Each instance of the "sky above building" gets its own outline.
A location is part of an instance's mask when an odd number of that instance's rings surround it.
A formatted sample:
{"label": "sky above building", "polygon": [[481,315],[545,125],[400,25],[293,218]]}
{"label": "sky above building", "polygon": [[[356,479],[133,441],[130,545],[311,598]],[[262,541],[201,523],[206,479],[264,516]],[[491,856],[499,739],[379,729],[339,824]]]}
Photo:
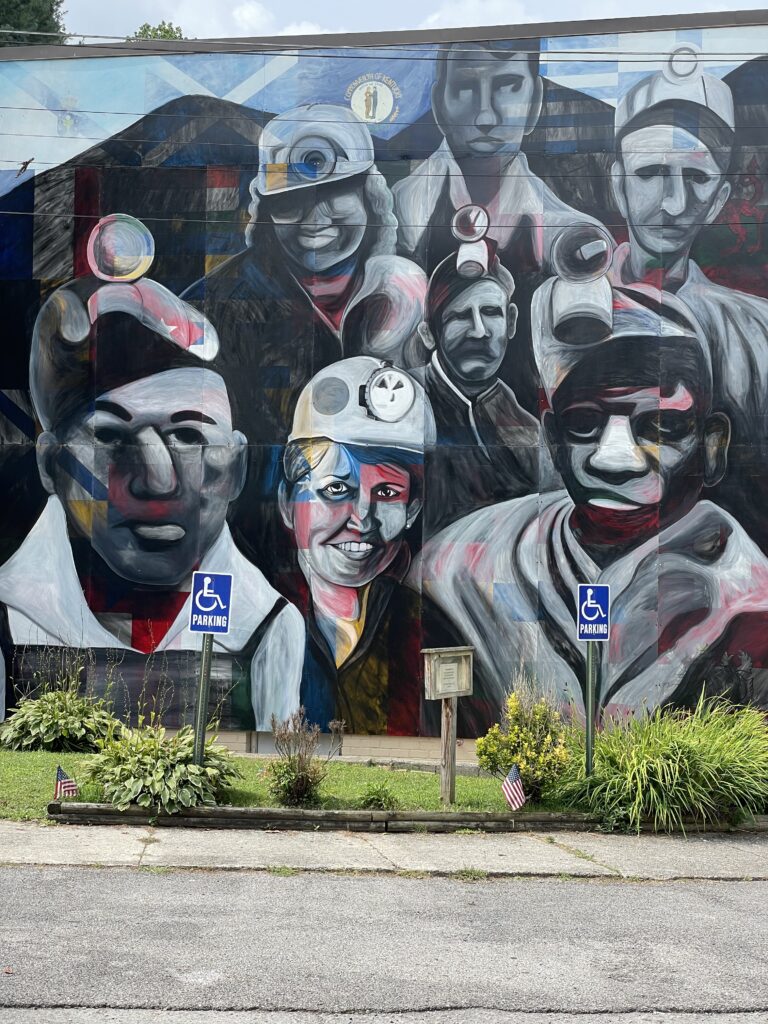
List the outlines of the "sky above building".
{"label": "sky above building", "polygon": [[133,33],[142,23],[168,20],[182,28],[188,37],[207,38],[226,36],[248,36],[346,31],[370,31],[491,25],[680,13],[693,13],[762,8],[762,0],[744,0],[731,4],[710,0],[676,0],[672,7],[667,0],[553,0],[545,7],[533,0],[390,0],[386,3],[373,3],[356,0],[334,0],[324,5],[316,0],[293,0],[280,4],[249,0],[136,0],[129,4],[105,4],[103,0],[66,0],[66,26],[72,33],[123,36]]}

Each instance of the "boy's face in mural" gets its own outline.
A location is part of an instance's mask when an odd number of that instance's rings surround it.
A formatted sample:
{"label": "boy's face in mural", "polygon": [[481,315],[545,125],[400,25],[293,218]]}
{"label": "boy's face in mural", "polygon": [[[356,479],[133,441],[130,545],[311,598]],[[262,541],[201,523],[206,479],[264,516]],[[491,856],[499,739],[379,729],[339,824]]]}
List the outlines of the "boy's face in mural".
{"label": "boy's face in mural", "polygon": [[290,190],[269,200],[269,214],[273,223],[276,237],[283,249],[292,260],[309,271],[325,271],[353,256],[359,248],[365,235],[368,217],[364,197],[364,185],[342,181],[337,183]]}
{"label": "boy's face in mural", "polygon": [[433,88],[432,102],[435,118],[455,157],[486,157],[498,154],[517,154],[524,138],[535,127],[541,109],[543,89],[541,78],[534,72],[525,53],[508,51],[502,56],[493,56],[489,50],[477,45],[451,47],[443,60],[439,79]]}
{"label": "boy's face in mural", "polygon": [[670,126],[651,126],[630,133],[620,143],[620,158],[614,165],[612,172],[614,192],[621,212],[627,221],[633,240],[648,254],[667,258],[687,255],[701,228],[715,220],[729,197],[730,189],[720,165],[713,154],[702,141],[683,129]]}
{"label": "boy's face in mural", "polygon": [[554,397],[553,411],[545,414],[545,425],[562,477],[576,507],[576,520],[585,544],[638,542],[683,517],[698,500],[702,487],[714,485],[724,474],[729,433],[728,419],[720,414],[705,414],[692,383],[681,378],[661,388],[648,383],[648,375],[639,375],[639,385],[611,386],[606,382],[594,388],[566,380]]}
{"label": "boy's face in mural", "polygon": [[[208,369],[184,368],[170,370],[123,385],[100,395],[89,409],[59,436],[43,433],[38,444],[38,460],[44,487],[62,500],[72,532],[88,537],[93,548],[112,571],[130,581],[161,587],[176,587],[197,566],[224,526],[228,505],[241,491],[246,473],[246,439],[232,428],[231,408],[223,379]],[[90,494],[82,484],[89,479],[93,481]]]}
{"label": "boy's face in mural", "polygon": [[506,352],[508,342],[514,335],[517,318],[517,307],[508,300],[503,288],[495,281],[485,278],[473,283],[446,305],[441,314],[440,335],[437,343],[440,356],[447,369],[460,385],[466,385],[468,390],[495,379]]}
{"label": "boy's face in mural", "polygon": [[314,468],[308,471],[294,486],[289,499],[281,491],[281,507],[285,522],[293,532],[301,561],[308,570],[333,585],[354,588],[364,586],[387,569],[398,553],[404,531],[413,523],[421,508],[420,501],[412,497],[412,482],[408,470],[393,463],[368,464],[360,461],[344,446],[332,443]]}

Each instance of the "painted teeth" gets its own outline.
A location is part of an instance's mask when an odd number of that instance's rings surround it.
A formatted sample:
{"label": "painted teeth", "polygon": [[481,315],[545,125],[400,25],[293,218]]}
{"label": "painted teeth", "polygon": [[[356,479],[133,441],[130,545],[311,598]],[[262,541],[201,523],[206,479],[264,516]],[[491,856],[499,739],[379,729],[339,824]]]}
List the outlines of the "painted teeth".
{"label": "painted teeth", "polygon": [[336,546],[341,550],[346,552],[355,553],[368,552],[373,550],[373,545],[367,542],[344,542]]}

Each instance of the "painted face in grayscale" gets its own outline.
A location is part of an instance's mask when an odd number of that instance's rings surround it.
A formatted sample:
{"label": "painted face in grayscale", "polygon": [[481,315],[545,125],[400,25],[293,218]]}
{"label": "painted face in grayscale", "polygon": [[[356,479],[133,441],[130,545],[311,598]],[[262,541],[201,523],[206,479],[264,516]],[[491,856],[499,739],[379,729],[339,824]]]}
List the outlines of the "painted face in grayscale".
{"label": "painted face in grayscale", "polygon": [[526,54],[510,52],[503,60],[475,47],[452,47],[447,54],[447,71],[443,84],[436,83],[433,93],[433,107],[436,119],[456,157],[478,157],[518,153],[525,135],[535,126],[541,103],[541,80],[532,70]]}
{"label": "painted face in grayscale", "polygon": [[702,227],[713,222],[721,211],[730,193],[730,188],[713,154],[699,139],[682,129],[669,126],[650,126],[629,134],[621,141],[621,155],[613,170],[614,188],[619,207],[629,226],[632,239],[649,255],[669,258],[688,253]]}
{"label": "painted face in grayscale", "polygon": [[441,360],[458,383],[475,384],[494,380],[505,356],[510,333],[510,305],[503,289],[497,282],[490,279],[481,279],[464,290],[443,309],[438,347]]}
{"label": "painted face in grayscale", "polygon": [[698,501],[703,487],[716,484],[725,471],[730,430],[727,418],[718,412],[705,415],[690,386],[681,380],[670,386],[602,386],[587,395],[566,383],[555,396],[553,412],[545,415],[545,425],[564,483],[575,505],[580,528],[586,542],[601,544],[607,541],[636,543],[684,517]]}
{"label": "painted face in grayscale", "polygon": [[218,374],[203,368],[172,369],[99,394],[92,409],[56,440],[50,434],[41,436],[41,464],[49,470],[43,479],[62,501],[71,530],[89,538],[93,549],[115,573],[129,580],[154,586],[174,587],[187,577],[221,533],[229,504],[239,493],[244,483],[247,450],[244,436],[232,428],[231,407],[224,382]]}
{"label": "painted face in grayscale", "polygon": [[269,209],[278,242],[289,257],[308,271],[327,271],[355,254],[363,241],[367,225],[367,213],[361,184],[340,183],[291,190],[271,201]]}

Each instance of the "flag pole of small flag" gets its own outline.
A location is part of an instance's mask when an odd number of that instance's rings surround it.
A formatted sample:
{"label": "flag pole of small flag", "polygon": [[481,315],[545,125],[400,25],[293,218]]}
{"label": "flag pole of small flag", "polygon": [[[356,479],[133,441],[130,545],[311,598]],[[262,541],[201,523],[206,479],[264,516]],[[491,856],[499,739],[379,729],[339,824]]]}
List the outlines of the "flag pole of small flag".
{"label": "flag pole of small flag", "polygon": [[513,765],[508,774],[502,783],[502,791],[506,801],[511,810],[514,811],[522,807],[526,801],[526,797],[523,788],[520,772],[517,765]]}
{"label": "flag pole of small flag", "polygon": [[60,766],[57,766],[56,779],[54,795],[54,800],[60,800],[64,797],[70,796],[76,796],[78,793],[78,787],[76,782],[67,775]]}

